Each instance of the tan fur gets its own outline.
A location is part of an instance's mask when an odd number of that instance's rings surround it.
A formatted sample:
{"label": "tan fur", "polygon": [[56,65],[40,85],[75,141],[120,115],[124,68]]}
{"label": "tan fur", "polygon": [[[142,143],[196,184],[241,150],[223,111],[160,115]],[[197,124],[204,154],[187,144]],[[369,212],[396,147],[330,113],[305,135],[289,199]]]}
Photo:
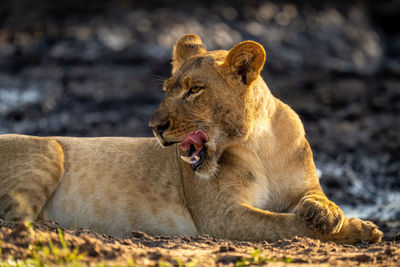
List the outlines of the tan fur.
{"label": "tan fur", "polygon": [[[208,234],[223,238],[259,241],[275,241],[296,236],[307,236],[336,242],[353,244],[361,241],[380,242],[382,234],[373,223],[345,217],[339,207],[327,199],[320,187],[311,151],[301,121],[295,112],[272,95],[260,75],[265,59],[265,50],[257,42],[247,41],[237,45],[229,51],[207,51],[197,35],[186,35],[175,45],[173,53],[173,76],[165,82],[166,96],[149,122],[157,138],[78,138],[58,137],[42,138],[17,135],[0,135],[0,217],[10,220],[46,218],[54,220],[64,227],[84,227],[114,235],[123,236],[134,230],[141,230],[151,234],[174,235]],[[180,156],[186,153],[180,149],[180,144],[187,134],[196,130],[202,130],[208,137],[204,162],[193,172],[185,161],[180,160]],[[193,88],[197,88],[196,93],[187,94]]]}
{"label": "tan fur", "polygon": [[17,138],[13,138],[13,136],[3,136],[0,139],[0,153],[1,157],[0,164],[0,216],[7,220],[11,220],[16,221],[24,219],[35,219],[40,212],[50,196],[60,182],[64,168],[64,155],[60,146],[56,141],[44,138],[28,137],[21,136]]}

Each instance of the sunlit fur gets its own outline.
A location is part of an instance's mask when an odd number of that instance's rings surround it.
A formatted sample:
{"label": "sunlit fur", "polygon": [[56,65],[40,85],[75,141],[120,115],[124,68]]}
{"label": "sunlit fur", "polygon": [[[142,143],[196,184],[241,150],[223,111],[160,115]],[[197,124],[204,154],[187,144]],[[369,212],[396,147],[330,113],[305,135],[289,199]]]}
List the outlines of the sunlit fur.
{"label": "sunlit fur", "polygon": [[[194,172],[199,179],[226,181],[225,175],[236,178],[229,179],[230,189],[239,187],[244,202],[256,208],[278,212],[295,212],[298,218],[306,222],[310,228],[326,234],[335,234],[340,231],[345,220],[343,213],[335,204],[327,199],[320,187],[311,151],[305,136],[305,132],[299,117],[291,108],[274,97],[260,75],[265,59],[265,52],[262,46],[257,43],[249,41],[238,44],[231,51],[207,51],[197,35],[186,35],[178,41],[174,48],[172,63],[173,67],[172,76],[165,83],[164,89],[166,94],[161,104],[154,114],[150,122],[151,128],[170,121],[170,127],[161,135],[155,134],[159,143],[180,142],[192,131],[201,130],[208,135],[209,141],[205,144],[208,152],[203,164]],[[185,97],[192,85],[202,85],[202,92]],[[243,190],[243,179],[237,179],[244,173],[252,177],[252,183],[245,183],[246,190]],[[309,218],[311,213],[316,215]]]}
{"label": "sunlit fur", "polygon": [[[274,97],[260,75],[265,59],[265,51],[260,44],[250,41],[240,43],[229,51],[207,51],[197,35],[184,35],[174,47],[171,78],[165,82],[166,95],[152,117],[149,126],[153,128],[156,138],[98,138],[36,137],[21,135],[0,135],[0,218],[15,221],[44,218],[53,220],[67,228],[86,227],[96,231],[118,236],[126,236],[132,231],[142,231],[155,235],[189,235],[204,234],[230,239],[274,242],[280,239],[306,236],[334,242],[353,244],[361,241],[380,242],[382,234],[373,223],[353,218],[345,218],[339,207],[326,198],[319,184],[312,153],[299,117],[292,109]],[[187,163],[179,158],[187,152],[181,150],[180,145],[186,135],[196,130],[202,130],[207,134],[206,155],[203,163],[194,173]],[[202,88],[191,95],[187,93],[193,87]],[[160,134],[157,127],[162,125],[166,128]]]}

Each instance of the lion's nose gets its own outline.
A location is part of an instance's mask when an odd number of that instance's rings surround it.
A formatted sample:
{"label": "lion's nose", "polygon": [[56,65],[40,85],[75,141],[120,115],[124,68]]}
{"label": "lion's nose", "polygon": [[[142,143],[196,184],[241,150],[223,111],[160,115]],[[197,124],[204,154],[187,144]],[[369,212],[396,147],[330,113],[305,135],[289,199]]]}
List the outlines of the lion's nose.
{"label": "lion's nose", "polygon": [[163,124],[158,125],[154,127],[152,127],[153,130],[161,136],[162,136],[163,133],[169,128],[171,124],[169,120]]}

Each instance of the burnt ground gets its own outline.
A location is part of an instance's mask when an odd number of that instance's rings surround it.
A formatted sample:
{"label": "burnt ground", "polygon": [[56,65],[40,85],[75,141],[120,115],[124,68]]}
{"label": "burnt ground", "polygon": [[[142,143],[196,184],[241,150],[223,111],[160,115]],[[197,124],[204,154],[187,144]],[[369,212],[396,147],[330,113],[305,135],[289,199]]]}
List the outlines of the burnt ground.
{"label": "burnt ground", "polygon": [[[248,39],[260,42],[266,49],[267,61],[262,74],[273,93],[293,108],[303,120],[308,139],[312,147],[322,186],[329,197],[343,208],[346,214],[372,220],[380,225],[387,238],[393,238],[400,230],[400,28],[397,17],[400,12],[398,1],[245,1],[225,1],[179,2],[175,0],[139,2],[130,0],[109,2],[96,0],[86,1],[65,1],[37,0],[33,6],[28,0],[3,0],[0,6],[0,133],[17,133],[38,135],[95,136],[150,136],[151,132],[147,126],[148,120],[162,98],[161,88],[164,79],[169,76],[172,44],[185,33],[198,33],[209,49],[229,49],[238,42]],[[210,241],[204,260],[223,254],[214,253],[223,242],[235,245],[236,252],[240,253],[252,248],[220,240],[206,239],[203,244],[195,239],[172,238],[167,241],[169,248],[163,248],[159,238],[146,236],[143,240],[132,245],[136,250],[161,251],[163,256],[173,252],[174,241],[177,247],[200,247]],[[364,247],[335,247],[339,251],[354,252],[353,256],[345,256],[344,261],[361,254],[370,255],[368,250],[386,251],[390,243]],[[120,242],[92,233],[87,234],[99,237],[97,244],[111,249],[112,244]],[[316,242],[308,239],[299,239],[294,247]],[[370,257],[367,264],[379,262],[378,258]],[[2,228],[0,234],[8,236],[9,228]],[[80,238],[79,232],[71,232],[70,238]],[[396,259],[387,255],[387,263]],[[336,253],[328,252],[326,260]],[[301,255],[300,248],[292,256]],[[312,262],[321,263],[315,256]],[[275,251],[266,248],[269,254]]]}

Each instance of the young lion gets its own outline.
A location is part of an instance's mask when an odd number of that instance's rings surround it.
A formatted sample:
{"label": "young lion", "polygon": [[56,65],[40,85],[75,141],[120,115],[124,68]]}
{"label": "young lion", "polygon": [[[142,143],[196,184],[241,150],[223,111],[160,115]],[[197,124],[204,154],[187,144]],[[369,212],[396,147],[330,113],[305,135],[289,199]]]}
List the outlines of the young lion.
{"label": "young lion", "polygon": [[241,42],[229,51],[207,51],[197,35],[184,35],[174,47],[172,77],[165,82],[165,97],[151,119],[149,124],[162,148],[157,146],[155,138],[84,138],[52,137],[44,138],[19,135],[4,135],[0,137],[0,217],[14,221],[45,218],[53,220],[66,228],[83,227],[117,236],[124,236],[134,229],[157,235],[189,235],[204,234],[231,239],[274,242],[280,239],[304,236],[351,244],[363,241],[380,242],[382,234],[373,223],[353,218],[345,218],[342,211],[324,195],[319,183],[312,155],[301,121],[294,111],[273,96],[260,75],[265,59],[265,52],[261,44],[251,41]]}

